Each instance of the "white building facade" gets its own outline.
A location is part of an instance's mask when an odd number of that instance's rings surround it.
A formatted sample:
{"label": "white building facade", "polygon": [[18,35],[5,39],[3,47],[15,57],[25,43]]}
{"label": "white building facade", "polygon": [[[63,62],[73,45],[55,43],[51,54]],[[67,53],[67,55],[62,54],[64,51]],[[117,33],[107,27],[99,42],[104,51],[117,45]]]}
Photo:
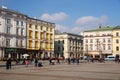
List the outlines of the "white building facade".
{"label": "white building facade", "polygon": [[82,55],[82,51],[83,45],[82,47],[83,43],[83,37],[80,35],[78,35],[70,33],[60,33],[62,34],[55,35],[55,45],[54,49],[56,49],[54,51],[55,57],[60,58],[60,57],[69,58],[77,58],[81,56]]}
{"label": "white building facade", "polygon": [[18,58],[17,59],[22,57],[22,54],[24,54],[26,50],[26,28],[27,22],[26,24],[27,16],[18,12],[11,10],[7,9],[6,7],[2,7],[0,10],[0,59],[14,58]]}
{"label": "white building facade", "polygon": [[86,55],[91,56],[95,58],[96,57],[100,57],[110,55],[112,54],[112,28],[108,27],[103,28],[99,27],[98,29],[85,31],[83,33],[84,38],[83,45],[84,43],[83,47],[84,47],[83,51],[84,55]]}

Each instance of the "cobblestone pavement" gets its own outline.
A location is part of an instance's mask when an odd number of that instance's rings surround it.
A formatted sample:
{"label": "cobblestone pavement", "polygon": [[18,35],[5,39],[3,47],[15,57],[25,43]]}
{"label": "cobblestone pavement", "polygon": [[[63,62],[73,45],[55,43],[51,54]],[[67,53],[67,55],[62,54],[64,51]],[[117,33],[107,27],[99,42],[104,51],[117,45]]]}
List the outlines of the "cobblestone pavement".
{"label": "cobblestone pavement", "polygon": [[25,67],[25,65],[12,66],[12,69],[8,70],[5,69],[5,67],[0,67],[0,80],[120,80],[120,64],[114,63],[116,62],[110,62],[100,63],[94,62],[96,63],[81,63],[78,65],[75,63],[73,63],[69,65],[66,63],[60,64],[50,65],[47,63],[42,64],[45,66],[41,67],[35,67],[34,64],[30,65],[27,67]]}

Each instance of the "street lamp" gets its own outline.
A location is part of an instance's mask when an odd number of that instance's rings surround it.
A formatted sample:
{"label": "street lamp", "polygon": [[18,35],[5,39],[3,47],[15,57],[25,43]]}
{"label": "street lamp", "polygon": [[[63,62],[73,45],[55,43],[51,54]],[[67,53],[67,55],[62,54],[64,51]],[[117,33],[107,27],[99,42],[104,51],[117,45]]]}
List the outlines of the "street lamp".
{"label": "street lamp", "polygon": [[46,31],[44,29],[44,37],[43,44],[44,42],[43,51],[44,56],[46,59],[45,49],[46,51]]}
{"label": "street lamp", "polygon": [[100,58],[102,58],[102,47],[101,46],[102,44],[99,40],[98,42],[98,46]]}

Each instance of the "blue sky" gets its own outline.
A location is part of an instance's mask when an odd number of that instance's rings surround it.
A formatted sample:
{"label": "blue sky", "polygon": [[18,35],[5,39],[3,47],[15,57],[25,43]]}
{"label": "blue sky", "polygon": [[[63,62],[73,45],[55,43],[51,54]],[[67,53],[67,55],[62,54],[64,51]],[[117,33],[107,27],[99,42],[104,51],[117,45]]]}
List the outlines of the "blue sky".
{"label": "blue sky", "polygon": [[61,31],[62,32],[80,33],[80,32],[85,30],[94,29],[98,28],[99,25],[103,25],[101,26],[104,27],[108,25],[111,26],[115,26],[120,25],[120,0],[0,0],[0,6],[2,6],[3,5],[8,7],[8,9],[11,9],[16,10],[27,15],[31,17],[36,17],[39,19],[51,22],[56,24],[56,29]]}

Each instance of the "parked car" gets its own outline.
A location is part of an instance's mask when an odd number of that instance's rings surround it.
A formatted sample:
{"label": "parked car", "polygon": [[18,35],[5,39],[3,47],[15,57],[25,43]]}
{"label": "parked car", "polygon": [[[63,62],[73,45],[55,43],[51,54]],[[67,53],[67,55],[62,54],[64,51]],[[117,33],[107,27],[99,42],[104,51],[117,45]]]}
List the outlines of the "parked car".
{"label": "parked car", "polygon": [[104,59],[107,61],[115,61],[115,57],[113,56],[108,56]]}

